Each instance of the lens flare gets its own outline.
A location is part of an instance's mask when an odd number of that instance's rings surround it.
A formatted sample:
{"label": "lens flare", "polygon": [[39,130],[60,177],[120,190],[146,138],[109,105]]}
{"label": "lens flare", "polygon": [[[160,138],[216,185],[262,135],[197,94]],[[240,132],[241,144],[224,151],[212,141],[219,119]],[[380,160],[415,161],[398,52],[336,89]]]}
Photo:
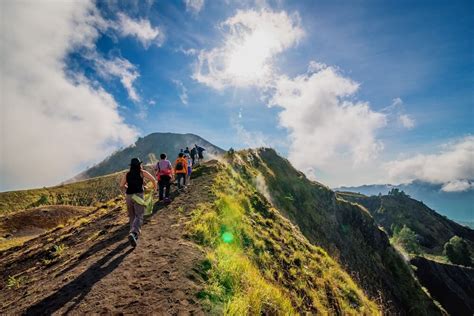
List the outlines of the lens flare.
{"label": "lens flare", "polygon": [[230,232],[224,232],[221,237],[223,242],[226,243],[231,243],[233,241],[234,237],[232,233]]}

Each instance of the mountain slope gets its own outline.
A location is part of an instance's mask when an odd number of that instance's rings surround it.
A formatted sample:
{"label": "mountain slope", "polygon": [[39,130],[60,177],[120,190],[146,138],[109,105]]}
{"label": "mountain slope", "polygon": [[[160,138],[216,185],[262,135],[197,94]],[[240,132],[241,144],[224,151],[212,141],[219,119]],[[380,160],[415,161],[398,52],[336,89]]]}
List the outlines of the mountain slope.
{"label": "mountain slope", "polygon": [[166,207],[155,205],[156,214],[147,218],[138,247],[133,252],[125,240],[128,229],[123,198],[119,196],[96,208],[70,225],[54,229],[17,247],[0,253],[1,282],[0,311],[5,314],[72,313],[133,313],[195,314],[212,313],[243,314],[311,313],[328,314],[379,314],[379,306],[369,299],[345,271],[320,248],[310,244],[294,225],[280,215],[256,189],[229,166],[213,161],[196,168],[191,185],[186,193],[174,194],[174,201]]}
{"label": "mountain slope", "polygon": [[100,203],[108,201],[120,193],[118,185],[121,175],[120,173],[116,173],[105,176],[78,182],[50,187],[46,187],[38,189],[0,192],[0,215],[14,213],[20,210],[46,205],[63,205],[90,206],[94,203]]}
{"label": "mountain slope", "polygon": [[474,268],[465,267],[448,264],[444,264],[421,257],[415,257],[409,262],[416,267],[415,271],[417,276],[420,281],[430,292],[433,297],[442,304],[443,307],[452,315],[474,315]]}
{"label": "mountain slope", "polygon": [[369,213],[358,206],[337,198],[335,193],[325,186],[308,180],[302,173],[294,169],[288,161],[280,157],[272,149],[247,150],[233,155],[232,163],[247,181],[252,182],[293,222],[299,226],[302,232],[312,243],[322,247],[332,256],[339,260],[372,298],[381,298],[385,309],[389,312],[421,314],[436,314],[440,312],[413,277],[409,268],[391,245],[385,233],[378,229],[377,225]]}
{"label": "mountain slope", "polygon": [[206,149],[204,153],[205,158],[214,158],[223,154],[224,150],[210,143],[197,135],[191,134],[161,133],[153,133],[137,140],[134,145],[114,153],[103,161],[88,169],[71,180],[76,181],[109,174],[127,169],[131,159],[137,156],[146,163],[152,163],[159,159],[160,153],[166,153],[171,161],[176,158],[180,150],[188,147],[190,148],[196,144]]}
{"label": "mountain slope", "polygon": [[415,200],[404,194],[375,196],[368,197],[360,194],[338,192],[337,195],[342,198],[349,201],[358,203],[366,207],[379,225],[392,237],[395,227],[400,228],[406,226],[412,230],[419,236],[418,240],[424,251],[431,254],[442,255],[444,244],[452,237],[456,235],[466,240],[474,250],[474,230],[458,224],[439,214],[434,211],[421,202]]}
{"label": "mountain slope", "polygon": [[466,191],[458,192],[446,192],[442,190],[442,184],[433,184],[417,180],[410,183],[397,185],[366,185],[355,187],[343,187],[334,189],[338,191],[359,193],[370,196],[379,194],[383,195],[387,195],[392,188],[398,188],[415,199],[423,202],[431,208],[436,210],[441,214],[447,216],[451,219],[463,224],[474,225],[474,189],[472,188]]}

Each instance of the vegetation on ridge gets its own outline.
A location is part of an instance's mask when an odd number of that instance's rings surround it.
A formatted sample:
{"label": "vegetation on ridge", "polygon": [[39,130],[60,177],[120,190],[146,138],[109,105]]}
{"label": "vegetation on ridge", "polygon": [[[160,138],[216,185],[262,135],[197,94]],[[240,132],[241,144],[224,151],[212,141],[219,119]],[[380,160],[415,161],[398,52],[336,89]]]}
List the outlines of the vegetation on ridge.
{"label": "vegetation on ridge", "polygon": [[339,261],[371,298],[375,300],[381,299],[386,312],[397,313],[440,314],[440,310],[433,302],[413,276],[409,266],[391,245],[387,236],[377,225],[368,211],[360,206],[338,198],[334,192],[324,185],[307,179],[304,174],[298,171],[285,159],[279,156],[270,148],[237,152],[229,158],[233,166],[246,181],[259,188],[286,217],[299,226],[300,230],[312,243],[325,249],[331,257]]}
{"label": "vegetation on ridge", "polygon": [[251,184],[247,182],[228,165],[216,175],[213,189],[216,199],[214,203],[199,204],[188,226],[189,236],[207,249],[207,260],[201,264],[207,285],[205,289],[200,295],[212,311],[231,315],[252,314],[278,314],[287,315],[307,312],[325,314],[379,314],[378,306],[370,301],[338,264],[331,259],[324,250],[309,243],[288,220],[282,217]]}
{"label": "vegetation on ridge", "polygon": [[91,206],[95,204],[106,202],[120,194],[119,184],[120,173],[108,175],[78,182],[50,187],[46,187],[37,189],[3,192],[0,193],[0,215],[4,215],[25,209],[47,205],[63,205],[86,206]]}

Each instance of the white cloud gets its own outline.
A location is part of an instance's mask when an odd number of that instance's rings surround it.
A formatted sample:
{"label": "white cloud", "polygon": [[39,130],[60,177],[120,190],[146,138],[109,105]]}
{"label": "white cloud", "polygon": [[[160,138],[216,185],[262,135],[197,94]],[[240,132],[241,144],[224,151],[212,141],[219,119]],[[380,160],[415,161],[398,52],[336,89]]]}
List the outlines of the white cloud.
{"label": "white cloud", "polygon": [[398,124],[407,129],[411,129],[415,127],[416,123],[415,119],[409,115],[405,113],[404,106],[404,101],[399,97],[397,97],[392,100],[392,104],[384,109],[392,118],[392,119],[396,120]]}
{"label": "white cloud", "polygon": [[200,12],[204,5],[204,0],[185,0],[186,7],[186,11],[190,12],[194,14],[198,14]]}
{"label": "white cloud", "polygon": [[403,105],[403,102],[401,98],[399,97],[395,98],[392,101],[392,107],[397,107]]}
{"label": "white cloud", "polygon": [[253,10],[239,11],[220,25],[224,34],[224,42],[222,46],[207,50],[200,50],[193,77],[198,81],[211,87],[220,90],[228,86],[235,86],[239,87],[252,86],[264,87],[270,84],[274,79],[275,72],[273,62],[274,57],[286,49],[297,44],[304,34],[300,24],[300,17],[296,14],[289,15],[285,12],[275,12],[263,9],[259,11]]}
{"label": "white cloud", "polygon": [[94,62],[99,75],[103,77],[108,78],[111,76],[119,78],[122,84],[127,91],[130,99],[135,102],[139,102],[141,99],[133,85],[135,80],[139,77],[139,73],[136,68],[136,66],[132,64],[126,59],[119,57],[115,57],[111,59],[105,59],[95,54]]}
{"label": "white cloud", "polygon": [[188,103],[188,99],[187,90],[183,83],[179,80],[173,80],[174,83],[177,87],[179,91],[179,97],[181,101],[184,105],[187,105]]}
{"label": "white cloud", "polygon": [[116,27],[122,36],[133,36],[137,38],[146,49],[153,43],[160,47],[163,43],[165,38],[164,33],[160,28],[152,26],[149,20],[143,19],[135,20],[126,15],[122,13],[118,13],[118,24]]}
{"label": "white cloud", "polygon": [[93,49],[98,35],[97,29],[103,21],[97,11],[92,1],[63,2],[33,2],[1,1],[0,6],[2,14],[0,49],[2,56],[0,84],[2,88],[1,100],[0,177],[0,190],[55,184],[74,175],[86,164],[97,161],[119,146],[131,143],[137,135],[136,131],[125,123],[118,112],[118,106],[113,97],[99,86],[93,84],[83,77],[66,73],[66,57],[69,52],[82,47]]}
{"label": "white cloud", "polygon": [[236,132],[239,142],[250,148],[265,147],[269,147],[269,142],[266,136],[261,133],[262,132],[257,131],[253,132],[247,130],[241,123],[237,121],[232,121],[232,125]]}
{"label": "white cloud", "polygon": [[388,162],[385,166],[388,171],[389,176],[393,181],[408,182],[417,179],[433,183],[445,184],[443,190],[453,190],[457,188],[461,189],[465,188],[466,181],[474,179],[474,136],[468,136],[454,143],[445,145],[443,150],[435,154],[426,155],[420,154],[410,158]]}
{"label": "white cloud", "polygon": [[383,147],[381,143],[376,139],[376,131],[386,125],[386,115],[372,111],[367,103],[350,101],[349,98],[358,90],[358,84],[351,80],[340,75],[334,68],[318,66],[314,68],[315,72],[291,78],[283,76],[277,81],[275,93],[270,100],[270,105],[276,105],[284,109],[279,115],[280,124],[289,130],[290,136],[290,143],[289,158],[294,165],[304,171],[314,170],[314,168],[331,169],[336,161],[342,158],[342,163],[352,165],[366,162],[374,158]]}
{"label": "white cloud", "polygon": [[415,121],[409,115],[405,114],[401,114],[399,117],[399,120],[403,127],[407,128],[408,129],[412,129],[415,125]]}
{"label": "white cloud", "polygon": [[469,190],[474,188],[474,183],[471,182],[466,180],[455,180],[444,184],[441,190],[445,192],[461,192]]}

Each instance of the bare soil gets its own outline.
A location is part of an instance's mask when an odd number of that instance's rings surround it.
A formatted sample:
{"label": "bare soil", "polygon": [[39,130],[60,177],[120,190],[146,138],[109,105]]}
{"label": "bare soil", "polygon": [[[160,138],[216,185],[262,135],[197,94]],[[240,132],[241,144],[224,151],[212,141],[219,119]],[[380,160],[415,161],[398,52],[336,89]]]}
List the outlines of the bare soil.
{"label": "bare soil", "polygon": [[[127,238],[129,228],[123,197],[119,197],[110,203],[92,211],[77,224],[54,230],[29,241],[23,245],[0,253],[0,269],[1,273],[0,288],[0,314],[24,314],[28,315],[51,314],[88,314],[92,313],[117,314],[194,315],[204,315],[203,309],[195,295],[202,289],[203,281],[198,267],[205,254],[196,244],[184,238],[185,232],[185,224],[196,204],[214,198],[211,191],[212,177],[211,172],[201,172],[188,188],[187,192],[178,193],[173,191],[174,197],[170,205],[155,205],[155,213],[147,218],[143,227],[138,246],[134,250],[129,244]],[[60,244],[62,251],[56,250]]]}

